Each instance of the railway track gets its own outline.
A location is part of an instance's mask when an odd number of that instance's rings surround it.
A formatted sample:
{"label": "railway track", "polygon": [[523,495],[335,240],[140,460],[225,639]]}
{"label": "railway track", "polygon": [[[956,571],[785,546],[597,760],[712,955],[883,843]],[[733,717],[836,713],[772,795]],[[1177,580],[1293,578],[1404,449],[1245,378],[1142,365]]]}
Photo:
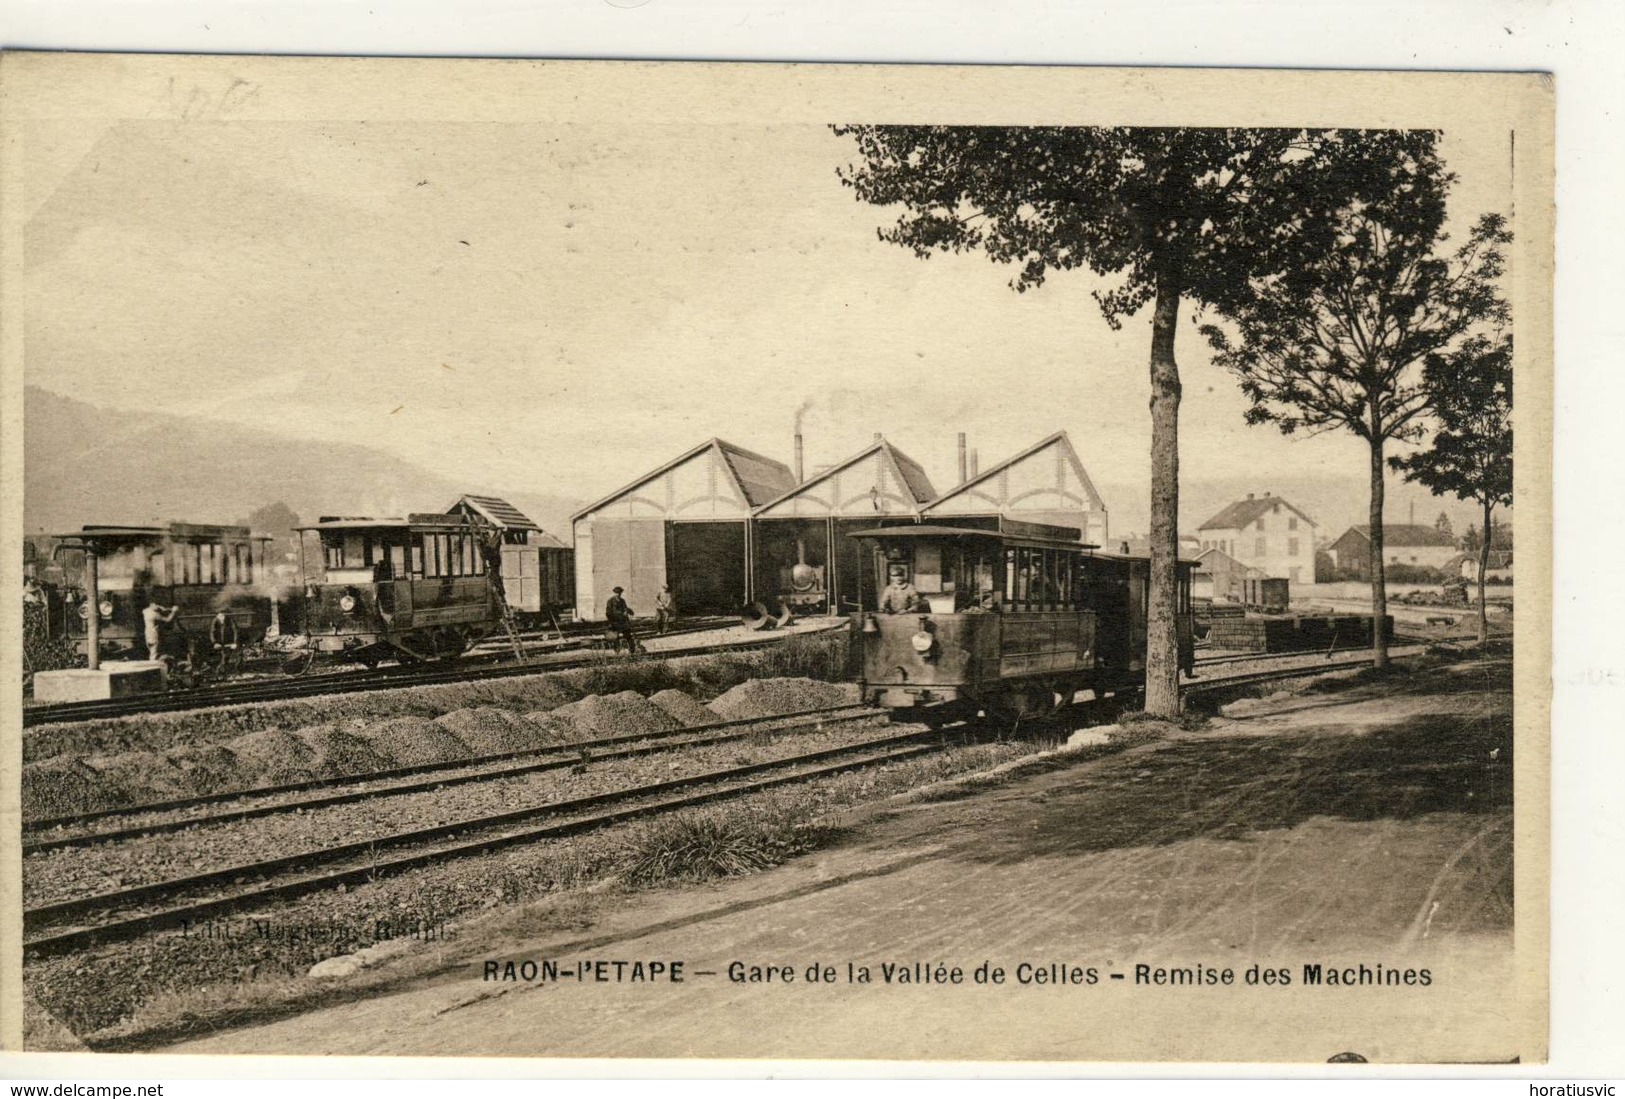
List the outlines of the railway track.
{"label": "railway track", "polygon": [[[465,657],[448,664],[393,666],[373,671],[355,671],[270,680],[124,699],[30,705],[23,708],[24,727],[57,723],[273,701],[284,701],[323,695],[487,680],[574,669],[602,663],[603,658],[596,655],[572,656],[568,651],[517,661],[494,654]],[[796,634],[778,634],[752,640],[693,647],[652,654],[653,659],[753,650],[772,646],[791,636],[815,636],[846,628],[844,624]]]}
{"label": "railway track", "polygon": [[[63,848],[116,841],[274,815],[520,776],[540,772],[722,743],[770,731],[775,734],[884,716],[884,712],[857,703],[764,717],[745,718],[667,730],[582,739],[516,751],[361,774],[239,790],[24,822],[23,857]],[[128,822],[113,828],[78,830],[76,826],[111,820]],[[219,812],[192,812],[227,803],[236,803]],[[290,796],[317,791],[311,797]]]}
{"label": "railway track", "polygon": [[[913,758],[977,736],[978,725],[912,730],[803,753],[490,814],[124,888],[39,905],[23,910],[24,952],[33,957],[51,956],[136,936],[162,928],[178,929],[219,914],[366,882],[458,858],[484,854],[865,767]],[[572,764],[578,757],[539,758],[526,763],[456,778],[445,775],[319,796],[299,802],[249,807],[201,818],[33,841],[30,848],[41,851],[77,843],[116,842],[145,834],[396,793],[416,791]],[[667,743],[619,750],[614,745],[652,738],[640,733],[582,743],[611,747],[597,761],[686,747],[749,734],[723,726],[759,726],[777,721],[825,722],[875,716],[873,711],[847,706],[674,731]],[[1215,677],[1184,685],[1193,693],[1370,666],[1370,656]],[[1397,660],[1417,655],[1422,648],[1403,647],[1390,654]],[[112,815],[101,813],[72,818],[79,821]],[[189,799],[194,806],[215,799]],[[581,744],[554,746],[562,752]]]}
{"label": "railway track", "polygon": [[940,730],[926,729],[862,740],[837,747],[733,767],[409,831],[38,906],[24,910],[24,952],[36,957],[58,954],[166,928],[180,929],[195,921],[243,907],[361,883],[456,858],[484,854],[540,840],[563,837],[613,824],[937,751],[951,735]]}

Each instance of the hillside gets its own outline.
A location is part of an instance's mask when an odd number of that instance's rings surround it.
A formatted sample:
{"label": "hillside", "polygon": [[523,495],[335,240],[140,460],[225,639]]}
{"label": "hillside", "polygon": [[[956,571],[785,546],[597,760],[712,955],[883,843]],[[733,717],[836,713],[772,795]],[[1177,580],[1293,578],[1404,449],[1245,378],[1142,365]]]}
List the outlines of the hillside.
{"label": "hillside", "polygon": [[114,412],[33,387],[25,388],[25,533],[61,532],[89,523],[147,523],[170,519],[231,523],[266,505],[282,501],[307,523],[322,514],[391,515],[442,509],[464,492],[493,493],[507,498],[546,529],[570,541],[568,516],[585,501],[501,486],[458,484],[430,471],[367,447],[316,442],[192,417],[141,412]]}

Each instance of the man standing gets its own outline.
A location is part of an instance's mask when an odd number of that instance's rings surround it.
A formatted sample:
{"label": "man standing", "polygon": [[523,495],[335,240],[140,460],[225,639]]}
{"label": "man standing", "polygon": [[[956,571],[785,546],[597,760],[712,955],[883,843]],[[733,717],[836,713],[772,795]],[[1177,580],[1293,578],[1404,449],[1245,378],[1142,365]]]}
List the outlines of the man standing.
{"label": "man standing", "polygon": [[924,605],[916,588],[907,580],[907,568],[902,565],[892,565],[889,570],[890,582],[881,594],[879,608],[880,612],[887,614],[907,613],[921,609]]}
{"label": "man standing", "polygon": [[161,636],[161,627],[174,622],[179,610],[178,604],[165,609],[153,596],[142,611],[144,634],[150,661],[160,660]]}
{"label": "man standing", "polygon": [[220,609],[210,625],[209,638],[212,650],[218,654],[218,667],[220,672],[225,673],[230,656],[239,648],[239,632],[234,620],[225,609]]}
{"label": "man standing", "polygon": [[676,613],[675,599],[668,586],[663,586],[656,600],[658,633],[665,635],[669,627],[675,625]]}
{"label": "man standing", "polygon": [[637,649],[637,642],[632,632],[632,612],[623,596],[624,588],[616,586],[605,607],[605,616],[611,630],[615,637],[615,651],[619,653],[623,641],[625,642],[629,653],[635,653]]}

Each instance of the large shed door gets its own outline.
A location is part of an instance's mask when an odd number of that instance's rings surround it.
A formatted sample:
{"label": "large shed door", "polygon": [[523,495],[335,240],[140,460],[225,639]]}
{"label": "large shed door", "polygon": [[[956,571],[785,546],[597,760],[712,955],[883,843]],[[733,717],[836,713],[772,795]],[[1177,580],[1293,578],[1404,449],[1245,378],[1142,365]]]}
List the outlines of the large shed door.
{"label": "large shed door", "polygon": [[739,611],[745,600],[745,527],[743,522],[683,522],[672,524],[672,551],[671,574],[679,614],[733,614]]}
{"label": "large shed door", "polygon": [[578,609],[578,613],[593,620],[603,620],[605,605],[617,585],[625,589],[623,595],[635,615],[648,618],[654,614],[656,597],[665,582],[666,572],[664,522],[656,520],[599,520],[593,523],[591,562],[595,607]]}

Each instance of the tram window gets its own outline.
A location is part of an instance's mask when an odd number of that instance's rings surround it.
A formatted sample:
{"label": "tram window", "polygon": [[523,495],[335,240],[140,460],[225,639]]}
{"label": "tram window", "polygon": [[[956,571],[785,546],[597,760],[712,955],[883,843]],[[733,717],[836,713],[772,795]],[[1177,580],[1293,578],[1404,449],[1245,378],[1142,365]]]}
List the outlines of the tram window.
{"label": "tram window", "polygon": [[407,570],[406,559],[406,547],[401,544],[392,544],[388,547],[391,578],[399,578],[405,575]]}
{"label": "tram window", "polygon": [[151,584],[157,586],[169,586],[169,579],[167,568],[167,558],[163,552],[154,552],[149,557],[148,567]]}
{"label": "tram window", "polygon": [[918,591],[925,594],[936,594],[951,589],[951,584],[945,588],[942,565],[941,547],[923,545],[916,548],[915,555],[913,584]]}
{"label": "tram window", "polygon": [[412,570],[413,576],[420,577],[424,576],[424,548],[421,540],[413,543],[411,547]]}

